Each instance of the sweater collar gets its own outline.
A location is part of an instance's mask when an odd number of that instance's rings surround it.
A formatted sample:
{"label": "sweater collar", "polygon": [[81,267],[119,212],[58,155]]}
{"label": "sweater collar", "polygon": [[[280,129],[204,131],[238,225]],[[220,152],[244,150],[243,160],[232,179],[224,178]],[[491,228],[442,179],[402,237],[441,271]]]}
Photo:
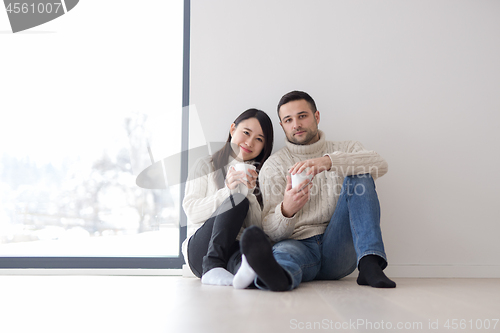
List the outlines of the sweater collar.
{"label": "sweater collar", "polygon": [[308,145],[299,145],[292,143],[287,140],[285,140],[286,147],[287,147],[292,154],[301,155],[314,155],[323,152],[325,145],[326,142],[324,133],[320,130],[318,130],[319,136],[319,140],[316,142],[312,144]]}

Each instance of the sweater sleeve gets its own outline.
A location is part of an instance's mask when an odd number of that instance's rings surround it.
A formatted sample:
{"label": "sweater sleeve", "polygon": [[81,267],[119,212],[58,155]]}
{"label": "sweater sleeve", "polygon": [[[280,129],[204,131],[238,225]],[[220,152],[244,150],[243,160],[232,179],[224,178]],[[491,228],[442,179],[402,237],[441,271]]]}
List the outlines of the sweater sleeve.
{"label": "sweater sleeve", "polygon": [[261,188],[264,206],[262,213],[262,230],[269,236],[271,240],[276,242],[285,239],[290,238],[294,231],[296,219],[296,215],[290,218],[283,216],[281,209],[287,182],[285,174],[282,174],[281,169],[270,160],[268,160],[264,165],[259,174]]}
{"label": "sweater sleeve", "polygon": [[382,176],[386,174],[388,170],[388,163],[379,154],[374,151],[369,151],[364,148],[360,142],[354,141],[345,141],[340,144],[339,150],[324,155],[330,158],[332,165],[331,169],[328,171],[335,171],[342,177],[354,175],[370,173],[374,179]]}
{"label": "sweater sleeve", "polygon": [[230,194],[229,188],[225,187],[218,190],[214,194],[207,195],[207,189],[209,180],[209,176],[213,171],[204,159],[200,159],[195,164],[190,171],[187,179],[185,190],[185,196],[183,202],[183,208],[189,221],[194,224],[201,224],[210,218],[215,211]]}

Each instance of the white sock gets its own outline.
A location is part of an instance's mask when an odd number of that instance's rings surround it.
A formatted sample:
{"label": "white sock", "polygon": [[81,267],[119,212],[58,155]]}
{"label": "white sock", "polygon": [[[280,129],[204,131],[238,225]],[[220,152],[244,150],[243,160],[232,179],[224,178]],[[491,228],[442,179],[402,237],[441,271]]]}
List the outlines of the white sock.
{"label": "white sock", "polygon": [[241,265],[239,269],[234,277],[233,284],[234,288],[239,289],[244,289],[251,285],[251,284],[257,276],[255,272],[250,266],[247,261],[245,255],[242,255],[242,260]]}
{"label": "white sock", "polygon": [[217,267],[210,270],[203,275],[201,279],[202,284],[228,286],[232,285],[233,281],[234,275],[225,269],[220,267]]}

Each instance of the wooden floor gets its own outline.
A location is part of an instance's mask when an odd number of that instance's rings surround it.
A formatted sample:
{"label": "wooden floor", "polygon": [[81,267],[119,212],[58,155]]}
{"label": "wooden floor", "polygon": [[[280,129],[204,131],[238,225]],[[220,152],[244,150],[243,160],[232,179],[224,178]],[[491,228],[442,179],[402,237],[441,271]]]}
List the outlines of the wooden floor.
{"label": "wooden floor", "polygon": [[354,278],[350,277],[340,281],[317,281],[303,284],[292,292],[275,293],[257,290],[236,290],[230,287],[204,286],[198,279],[167,276],[0,276],[0,332],[173,332],[232,332],[372,332],[500,332],[500,279],[396,279],[397,289],[385,290],[357,285]]}

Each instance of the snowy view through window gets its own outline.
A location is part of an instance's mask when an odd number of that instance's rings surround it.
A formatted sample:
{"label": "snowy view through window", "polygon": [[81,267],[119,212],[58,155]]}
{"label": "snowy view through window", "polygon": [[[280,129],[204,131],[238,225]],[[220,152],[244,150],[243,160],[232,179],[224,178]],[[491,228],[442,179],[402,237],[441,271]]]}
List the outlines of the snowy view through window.
{"label": "snowy view through window", "polygon": [[[178,256],[180,196],[179,185],[155,190],[141,188],[136,185],[136,176],[153,163],[147,147],[156,161],[181,152],[183,1],[141,1],[116,1],[84,2],[65,16],[25,33],[3,36],[1,60],[4,65],[0,79],[0,108],[2,117],[0,123],[0,256],[72,256],[131,257]],[[2,18],[0,30],[8,30],[8,22]]]}

